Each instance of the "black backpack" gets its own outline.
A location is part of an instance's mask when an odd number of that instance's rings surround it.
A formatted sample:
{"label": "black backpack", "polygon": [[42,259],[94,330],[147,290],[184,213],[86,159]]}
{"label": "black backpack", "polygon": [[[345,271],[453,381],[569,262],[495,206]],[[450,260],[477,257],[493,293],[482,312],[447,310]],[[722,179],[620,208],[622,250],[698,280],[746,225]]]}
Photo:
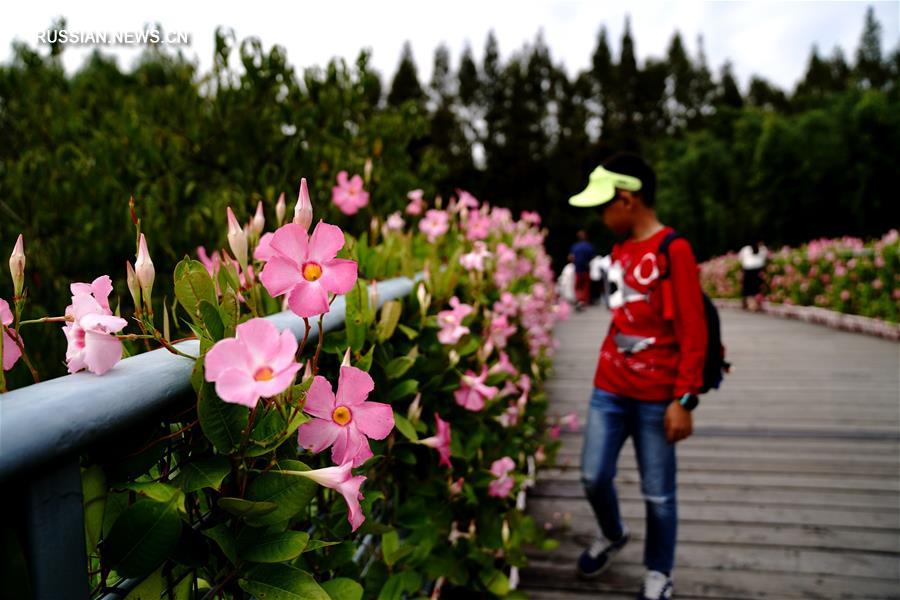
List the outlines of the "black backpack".
{"label": "black backpack", "polygon": [[[703,372],[703,381],[701,393],[705,393],[713,389],[718,389],[723,379],[725,373],[730,371],[731,365],[725,359],[725,349],[721,339],[721,328],[718,310],[707,295],[701,291],[703,300],[708,335],[707,340],[707,346]],[[658,275],[660,283],[670,276],[669,265],[670,261],[668,251],[670,245],[674,240],[685,237],[673,230],[665,236],[659,246],[658,254],[665,256],[665,270]]]}

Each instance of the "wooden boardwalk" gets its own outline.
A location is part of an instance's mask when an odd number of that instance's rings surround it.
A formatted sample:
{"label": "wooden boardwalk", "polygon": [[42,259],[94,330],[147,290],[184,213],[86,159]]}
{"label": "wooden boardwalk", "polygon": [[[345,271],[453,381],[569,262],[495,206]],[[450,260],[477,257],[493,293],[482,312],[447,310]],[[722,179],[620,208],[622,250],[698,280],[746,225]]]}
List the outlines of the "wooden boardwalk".
{"label": "wooden boardwalk", "polygon": [[[695,435],[678,445],[679,536],[674,576],[676,599],[900,598],[900,345],[893,342],[773,317],[722,310],[724,341],[736,369],[721,389],[706,396],[695,414]],[[623,515],[633,534],[632,541],[599,580],[581,581],[575,576],[574,561],[598,529],[578,479],[582,433],[564,433],[558,468],[543,471],[529,501],[529,511],[541,524],[552,523],[562,544],[552,553],[532,553],[530,564],[522,573],[522,588],[534,599],[634,598],[643,575],[644,506],[631,442],[623,449],[617,481]],[[556,334],[561,343],[549,389],[552,413],[562,415],[576,410],[584,424],[599,345],[608,325],[608,312],[594,307],[559,325]]]}

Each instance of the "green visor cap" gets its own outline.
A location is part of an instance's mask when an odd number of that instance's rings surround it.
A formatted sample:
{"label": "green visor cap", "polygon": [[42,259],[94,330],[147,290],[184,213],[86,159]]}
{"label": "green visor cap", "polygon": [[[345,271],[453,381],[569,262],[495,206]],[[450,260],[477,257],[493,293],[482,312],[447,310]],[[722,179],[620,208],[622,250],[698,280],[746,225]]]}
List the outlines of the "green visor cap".
{"label": "green visor cap", "polygon": [[599,166],[591,173],[587,187],[581,192],[569,199],[569,204],[578,207],[593,207],[607,203],[615,197],[617,188],[632,191],[639,191],[642,185],[640,179],[629,175],[621,174],[606,170],[603,166]]}

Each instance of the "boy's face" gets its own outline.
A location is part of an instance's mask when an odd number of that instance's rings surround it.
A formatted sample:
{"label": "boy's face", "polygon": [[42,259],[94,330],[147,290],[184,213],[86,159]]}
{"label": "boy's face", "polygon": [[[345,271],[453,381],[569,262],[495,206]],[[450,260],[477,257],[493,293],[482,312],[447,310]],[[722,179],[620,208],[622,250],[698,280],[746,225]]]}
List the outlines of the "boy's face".
{"label": "boy's face", "polygon": [[636,206],[637,200],[631,192],[617,188],[615,197],[607,203],[602,206],[602,218],[605,226],[618,236],[624,236],[630,234],[634,224],[634,213]]}

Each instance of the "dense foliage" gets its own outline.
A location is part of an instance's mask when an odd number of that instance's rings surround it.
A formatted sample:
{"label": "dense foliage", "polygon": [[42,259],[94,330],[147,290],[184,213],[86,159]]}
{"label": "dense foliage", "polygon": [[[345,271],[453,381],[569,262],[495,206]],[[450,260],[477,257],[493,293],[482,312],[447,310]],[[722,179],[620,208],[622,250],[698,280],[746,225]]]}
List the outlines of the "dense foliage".
{"label": "dense foliage", "polygon": [[[447,197],[457,185],[511,208],[537,210],[549,227],[548,250],[560,267],[576,228],[587,226],[602,250],[608,240],[595,213],[571,210],[564,201],[583,186],[591,168],[616,148],[640,149],[654,161],[660,174],[660,215],[690,238],[701,258],[722,254],[756,238],[776,247],[821,237],[881,235],[885,222],[897,222],[895,157],[900,153],[900,51],[882,49],[880,26],[869,13],[855,56],[847,60],[838,50],[826,58],[813,48],[806,73],[795,89],[785,92],[758,78],[741,91],[727,64],[714,74],[701,51],[692,57],[680,35],[674,34],[664,57],[638,61],[628,26],[614,57],[605,28],[600,29],[590,69],[568,76],[540,37],[503,61],[495,37],[488,37],[482,61],[466,50],[455,66],[446,47],[437,48],[431,81],[420,82],[409,48],[388,86],[371,68],[365,51],[353,65],[337,59],[324,67],[293,68],[282,49],[219,32],[211,73],[152,46],[129,71],[98,54],[71,76],[61,68],[61,46],[37,49],[17,45],[12,61],[0,69],[0,238],[7,247],[21,230],[32,241],[32,302],[48,309],[70,280],[86,279],[99,264],[111,271],[131,242],[124,231],[127,198],[135,196],[148,229],[155,233],[157,264],[169,273],[188,243],[220,244],[225,206],[231,204],[241,218],[261,199],[269,201],[295,186],[298,173],[315,174],[314,200],[322,207],[339,168],[361,173],[367,160],[372,159],[372,207],[346,222],[361,230],[371,213],[383,216],[400,207],[413,186]],[[63,357],[48,351],[44,366],[59,365]]]}
{"label": "dense foliage", "polygon": [[[183,360],[195,360],[173,346],[176,326],[183,323],[200,343],[191,381],[196,394],[82,456],[87,545],[94,596],[102,596],[121,578],[147,578],[129,598],[158,598],[163,587],[175,598],[313,598],[323,600],[398,599],[422,593],[445,597],[515,596],[516,569],[525,564],[524,546],[553,547],[542,528],[524,513],[524,497],[539,464],[554,457],[560,419],[549,417],[542,387],[553,351],[552,326],[567,310],[553,296],[553,275],[536,214],[517,221],[507,209],[482,205],[466,192],[440,210],[415,192],[404,218],[399,212],[355,236],[321,221],[312,229],[312,208],[302,192],[293,221],[281,226],[285,207],[276,208],[278,231],[264,233],[265,218],[255,217],[242,228],[229,213],[228,249],[184,258],[175,266],[172,289],[156,282],[145,233],[140,235],[134,269],[128,268],[129,301],[105,303],[112,286],[107,276],[72,285],[70,306],[51,323],[28,322],[27,290],[19,292],[8,320],[3,300],[3,350],[23,349],[41,334],[64,346],[58,323],[65,323],[69,371],[86,369],[98,375],[115,368],[123,344],[128,355],[162,345]],[[282,310],[282,303],[304,321],[307,334],[318,326],[318,343],[298,342],[258,317]],[[410,296],[379,304],[375,284],[393,276],[424,274]],[[4,535],[4,580],[11,594],[27,599],[26,570],[5,569],[23,561]],[[321,316],[336,297],[346,293],[346,327],[323,335]],[[153,314],[152,296],[174,295],[175,301]],[[17,289],[28,252],[11,264]]]}
{"label": "dense foliage", "polygon": [[[770,260],[763,274],[765,285],[763,292],[764,298],[770,302],[819,307],[896,322],[900,319],[900,236],[896,230],[892,230],[879,239],[865,242],[861,239],[849,237],[815,240],[796,248],[784,247],[770,255]],[[741,293],[741,269],[736,253],[730,253],[701,263],[701,280],[706,293],[715,298],[739,298]]]}

